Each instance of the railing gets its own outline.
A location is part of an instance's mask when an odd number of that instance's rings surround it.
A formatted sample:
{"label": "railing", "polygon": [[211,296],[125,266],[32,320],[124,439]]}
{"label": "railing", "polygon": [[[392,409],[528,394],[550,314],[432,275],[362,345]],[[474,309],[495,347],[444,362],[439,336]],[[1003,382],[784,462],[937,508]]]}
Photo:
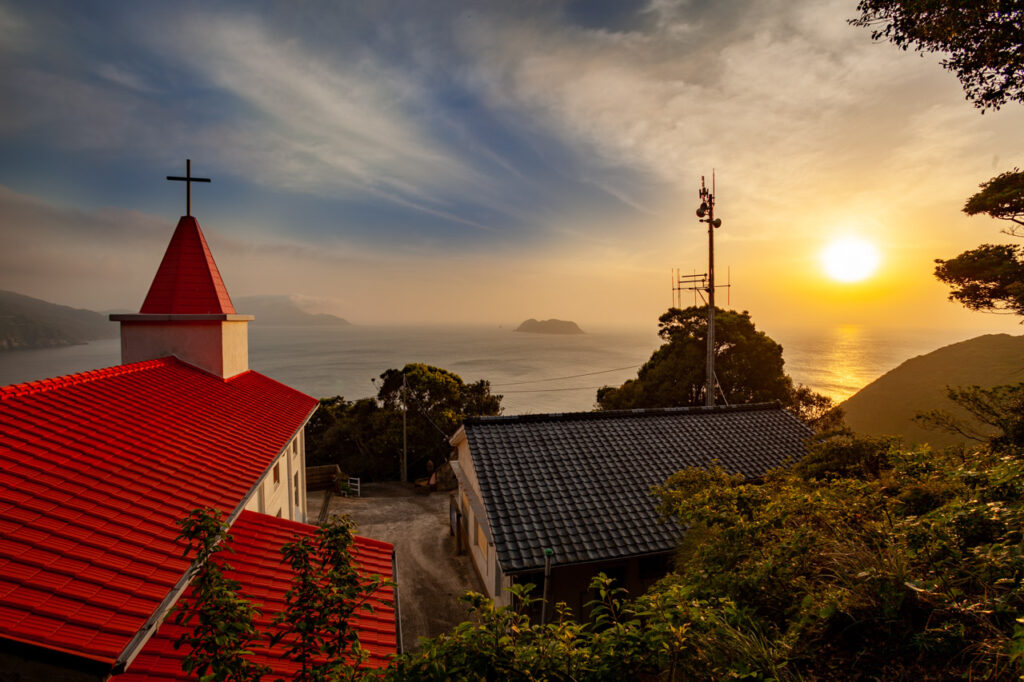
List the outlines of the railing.
{"label": "railing", "polygon": [[350,494],[354,494],[355,497],[361,497],[361,483],[360,478],[356,477],[348,477],[348,491],[345,492],[346,495]]}

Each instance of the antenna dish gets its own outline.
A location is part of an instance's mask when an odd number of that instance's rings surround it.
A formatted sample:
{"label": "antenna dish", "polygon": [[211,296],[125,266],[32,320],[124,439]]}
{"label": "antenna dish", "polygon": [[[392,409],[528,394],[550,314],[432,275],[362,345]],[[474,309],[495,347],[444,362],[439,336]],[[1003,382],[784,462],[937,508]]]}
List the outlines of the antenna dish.
{"label": "antenna dish", "polygon": [[712,222],[713,227],[718,228],[720,227],[722,223],[721,219],[715,218]]}

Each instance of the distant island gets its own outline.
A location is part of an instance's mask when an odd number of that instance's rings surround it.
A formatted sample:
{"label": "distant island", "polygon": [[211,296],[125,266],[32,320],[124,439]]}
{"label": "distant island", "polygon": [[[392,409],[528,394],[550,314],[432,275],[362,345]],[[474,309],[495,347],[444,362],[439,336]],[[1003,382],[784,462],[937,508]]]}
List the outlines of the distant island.
{"label": "distant island", "polygon": [[255,317],[254,324],[302,326],[351,326],[350,322],[343,318],[333,315],[322,313],[310,313],[303,309],[293,301],[291,296],[285,295],[268,295],[241,297],[233,300],[235,309],[241,314],[250,314]]}
{"label": "distant island", "polygon": [[575,322],[555,319],[542,320],[542,321],[530,318],[517,327],[514,331],[519,332],[568,335],[573,334],[582,334],[584,333]]}
{"label": "distant island", "polygon": [[119,327],[98,312],[59,305],[13,292],[0,290],[0,351],[52,348],[83,344],[93,340],[117,337]]}
{"label": "distant island", "polygon": [[943,347],[931,352],[908,360],[862,389],[840,405],[845,414],[845,421],[855,431],[868,435],[898,435],[909,445],[927,442],[936,447],[968,443],[967,439],[952,433],[926,429],[912,419],[916,414],[934,409],[943,409],[967,420],[968,414],[946,397],[945,387],[978,385],[984,387],[1024,382],[1024,336],[993,333]]}

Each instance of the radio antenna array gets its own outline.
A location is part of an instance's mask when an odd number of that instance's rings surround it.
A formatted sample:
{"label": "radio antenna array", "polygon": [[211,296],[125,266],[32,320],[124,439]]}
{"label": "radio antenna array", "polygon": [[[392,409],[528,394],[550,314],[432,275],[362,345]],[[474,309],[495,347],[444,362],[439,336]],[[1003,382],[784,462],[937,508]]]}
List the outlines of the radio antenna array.
{"label": "radio antenna array", "polygon": [[714,230],[721,226],[722,220],[714,218],[715,196],[715,176],[713,170],[711,191],[706,187],[704,175],[701,179],[701,186],[698,195],[701,202],[696,212],[699,221],[708,225],[708,270],[703,273],[682,274],[680,269],[673,268],[671,278],[673,307],[682,308],[682,291],[692,291],[696,307],[698,294],[702,302],[706,305],[708,312],[706,351],[706,379],[705,404],[710,407],[715,405],[716,388],[725,400],[724,390],[718,383],[714,366],[715,320],[715,288],[727,288],[729,302],[731,303],[731,271],[727,275],[727,284],[716,284],[714,262]]}
{"label": "radio antenna array", "polygon": [[[672,268],[670,283],[672,294],[671,306],[677,308],[683,308],[683,292],[688,291],[693,293],[693,307],[698,306],[698,298],[702,306],[707,305],[706,293],[708,288],[708,273],[702,273],[682,274],[681,268]],[[716,284],[716,289],[727,289],[727,305],[731,305],[731,268],[727,268],[727,284]]]}

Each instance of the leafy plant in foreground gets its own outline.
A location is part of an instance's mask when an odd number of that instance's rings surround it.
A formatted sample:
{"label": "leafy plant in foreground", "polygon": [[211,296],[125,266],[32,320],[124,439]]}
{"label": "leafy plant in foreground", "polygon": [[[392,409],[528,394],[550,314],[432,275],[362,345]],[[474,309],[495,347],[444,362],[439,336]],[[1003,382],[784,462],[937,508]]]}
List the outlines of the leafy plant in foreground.
{"label": "leafy plant in foreground", "polygon": [[240,583],[223,575],[231,567],[216,556],[231,542],[221,511],[208,508],[194,510],[178,524],[183,528],[177,539],[187,542],[183,556],[194,554],[194,575],[189,595],[183,598],[174,612],[173,623],[193,628],[180,636],[174,643],[175,648],[188,647],[182,662],[183,670],[203,681],[244,682],[257,681],[270,670],[251,661],[252,647],[261,638],[253,623],[258,613],[255,606],[239,594]]}

